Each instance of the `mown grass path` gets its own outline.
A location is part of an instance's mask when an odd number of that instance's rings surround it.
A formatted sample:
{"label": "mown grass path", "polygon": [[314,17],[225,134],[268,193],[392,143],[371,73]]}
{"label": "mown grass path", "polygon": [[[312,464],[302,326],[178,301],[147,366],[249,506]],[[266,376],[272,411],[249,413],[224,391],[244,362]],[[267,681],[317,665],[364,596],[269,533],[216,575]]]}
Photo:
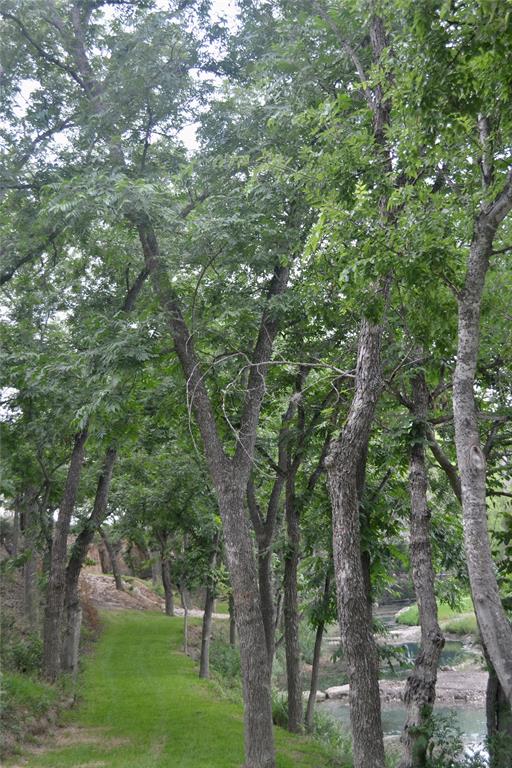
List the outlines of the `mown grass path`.
{"label": "mown grass path", "polygon": [[[182,638],[182,622],[157,613],[123,611],[103,614],[104,630],[80,678],[80,706],[65,716],[68,727],[43,749],[16,762],[32,768],[45,766],[49,768],[238,768],[243,764],[242,707],[219,698],[213,685],[198,679],[196,665],[179,651]],[[328,763],[321,746],[301,737],[295,737],[280,729],[276,729],[279,768],[324,768]]]}

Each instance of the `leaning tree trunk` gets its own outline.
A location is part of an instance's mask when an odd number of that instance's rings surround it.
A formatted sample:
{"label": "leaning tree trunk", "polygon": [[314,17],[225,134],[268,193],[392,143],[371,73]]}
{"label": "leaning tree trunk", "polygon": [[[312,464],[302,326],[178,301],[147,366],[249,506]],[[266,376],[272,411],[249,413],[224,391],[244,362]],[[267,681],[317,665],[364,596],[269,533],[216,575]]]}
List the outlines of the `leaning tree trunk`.
{"label": "leaning tree trunk", "polygon": [[64,625],[61,663],[63,671],[76,673],[78,664],[78,655],[82,613],[80,604],[79,585],[79,579],[89,548],[93,541],[96,532],[106,516],[108,496],[114,467],[117,457],[117,449],[111,445],[105,453],[103,464],[98,480],[92,513],[85,522],[74,543],[66,569],[65,582],[65,592]]}
{"label": "leaning tree trunk", "polygon": [[99,531],[101,536],[107,550],[115,583],[117,590],[124,591],[124,587],[121,574],[119,568],[117,557],[117,555],[114,544],[110,541],[104,530],[100,526]]}
{"label": "leaning tree trunk", "polygon": [[360,333],[354,395],[345,425],[339,438],[334,442],[326,462],[333,519],[333,547],[341,641],[344,657],[347,664],[350,687],[350,714],[355,768],[384,768],[385,761],[378,678],[379,669],[378,656],[368,609],[367,592],[362,570],[358,488],[358,469],[367,449],[375,410],[382,386],[381,377],[380,346],[382,327],[364,319]]}
{"label": "leaning tree trunk", "polygon": [[486,501],[486,462],[480,443],[477,410],[474,393],[474,386],[479,344],[480,306],[497,226],[512,208],[512,169],[508,176],[508,184],[492,205],[486,206],[478,216],[471,245],[464,287],[458,298],[458,348],[453,384],[453,404],[456,450],[461,483],[465,552],[474,607],[486,649],[508,701],[512,706],[512,629],[501,602],[489,540]]}
{"label": "leaning tree trunk", "polygon": [[301,732],[303,723],[303,710],[299,632],[299,614],[297,580],[300,549],[300,531],[297,506],[295,496],[295,474],[289,465],[286,483],[285,507],[287,539],[285,551],[284,574],[284,625],[287,685],[288,730],[292,732]]}
{"label": "leaning tree trunk", "polygon": [[[305,724],[308,731],[313,730],[313,721],[318,685],[320,666],[322,644],[325,625],[323,617],[318,623],[316,631],[312,667],[310,688],[305,717]],[[322,613],[325,614],[327,610],[329,600],[330,580],[330,576],[328,573],[325,579],[322,601]]]}
{"label": "leaning tree trunk", "polygon": [[421,627],[421,643],[414,667],[407,679],[404,698],[407,709],[407,718],[401,738],[404,749],[404,753],[399,768],[422,768],[426,767],[428,741],[426,726],[434,707],[438,664],[444,644],[444,639],[438,623],[435,590],[435,577],[432,560],[430,514],[427,502],[427,491],[428,483],[425,453],[426,430],[428,414],[428,393],[424,374],[420,372],[415,375],[412,381],[412,404],[413,426],[410,451],[409,476],[411,507],[410,538],[410,550],[412,566],[412,574]]}
{"label": "leaning tree trunk", "polygon": [[43,658],[42,665],[44,677],[50,682],[54,682],[58,676],[60,671],[62,617],[63,613],[65,592],[65,574],[67,555],[67,540],[80,479],[88,431],[87,426],[76,434],[65,486],[52,544],[49,577],[47,586],[43,633]]}
{"label": "leaning tree trunk", "polygon": [[173,587],[171,579],[170,562],[168,556],[164,553],[161,557],[161,566],[162,582],[164,590],[165,600],[165,612],[167,616],[175,616],[174,604]]}

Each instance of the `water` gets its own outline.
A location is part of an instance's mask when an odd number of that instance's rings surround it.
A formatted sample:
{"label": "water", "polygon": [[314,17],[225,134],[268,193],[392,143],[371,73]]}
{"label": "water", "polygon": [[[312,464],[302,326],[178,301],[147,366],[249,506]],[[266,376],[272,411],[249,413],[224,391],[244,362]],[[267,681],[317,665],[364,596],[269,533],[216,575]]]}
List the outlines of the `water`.
{"label": "water", "polygon": [[[476,745],[482,743],[486,733],[486,726],[485,713],[483,709],[458,708],[452,709],[445,707],[435,707],[435,714],[453,715],[456,723],[463,734],[464,743]],[[391,703],[382,706],[382,723],[385,736],[400,736],[406,717],[406,710],[403,705]],[[343,725],[349,728],[349,705],[342,700],[332,699],[321,703],[317,705],[322,711],[329,712],[332,716],[341,721]]]}

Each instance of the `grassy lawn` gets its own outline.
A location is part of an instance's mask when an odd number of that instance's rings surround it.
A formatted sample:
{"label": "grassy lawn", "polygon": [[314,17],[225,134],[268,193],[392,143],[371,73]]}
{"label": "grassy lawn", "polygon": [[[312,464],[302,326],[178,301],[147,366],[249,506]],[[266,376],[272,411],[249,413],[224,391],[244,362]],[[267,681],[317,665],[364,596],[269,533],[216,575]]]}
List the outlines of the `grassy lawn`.
{"label": "grassy lawn", "polygon": [[[477,628],[474,614],[472,601],[470,595],[462,598],[460,610],[454,610],[447,604],[442,602],[438,602],[438,619],[445,631],[461,634],[475,633]],[[416,604],[397,614],[396,619],[397,623],[410,626],[416,626],[419,622],[418,609]]]}
{"label": "grassy lawn", "polygon": [[[116,768],[238,768],[243,764],[242,706],[217,698],[213,684],[198,679],[196,664],[178,651],[182,641],[182,620],[170,618],[158,613],[125,611],[103,614],[104,631],[92,655],[87,660],[80,682],[80,706],[65,715],[69,729],[63,728],[46,749],[26,756],[28,768],[42,767],[53,768],[90,768],[97,766]],[[320,768],[329,764],[323,748],[316,742],[275,729],[279,768]],[[6,765],[19,764],[16,759]]]}

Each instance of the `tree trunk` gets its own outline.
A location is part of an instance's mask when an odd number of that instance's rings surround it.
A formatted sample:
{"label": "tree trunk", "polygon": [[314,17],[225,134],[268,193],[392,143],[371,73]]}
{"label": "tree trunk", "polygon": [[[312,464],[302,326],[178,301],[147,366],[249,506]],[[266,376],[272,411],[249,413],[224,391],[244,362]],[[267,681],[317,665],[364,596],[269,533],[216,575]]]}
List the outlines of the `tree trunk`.
{"label": "tree trunk", "polygon": [[162,581],[165,597],[165,612],[167,616],[175,616],[174,606],[173,587],[171,579],[170,564],[168,557],[162,554],[161,559],[161,565]]}
{"label": "tree trunk", "polygon": [[284,574],[284,624],[288,706],[288,718],[287,729],[292,732],[301,732],[303,723],[303,710],[299,632],[299,615],[297,581],[297,577],[300,549],[300,532],[298,514],[295,497],[295,474],[289,466],[286,482],[285,506],[287,537],[285,553]]}
{"label": "tree trunk", "polygon": [[219,507],[224,521],[224,540],[227,560],[233,587],[236,626],[239,642],[242,671],[244,708],[244,737],[247,768],[274,768],[274,758],[270,674],[255,560],[250,529],[244,506],[245,488],[240,488],[238,494],[231,493],[227,490],[219,496]]}
{"label": "tree trunk", "polygon": [[345,660],[347,664],[350,687],[350,714],[353,742],[354,768],[384,768],[385,762],[378,679],[379,668],[377,651],[368,609],[367,595],[362,568],[358,492],[358,468],[367,450],[375,409],[382,386],[381,379],[380,346],[382,327],[364,319],[360,333],[354,395],[345,425],[339,438],[334,442],[326,461],[328,484],[333,516],[333,547],[341,641]]}
{"label": "tree trunk", "polygon": [[151,555],[151,559],[152,583],[153,587],[157,587],[161,581],[161,577],[162,573],[160,553],[156,550],[154,550],[150,553]]}
{"label": "tree trunk", "polygon": [[19,496],[15,501],[15,506],[14,510],[13,523],[12,548],[11,557],[16,558],[19,553],[20,531],[20,517],[21,513],[19,507]]}
{"label": "tree trunk", "polygon": [[118,566],[117,555],[114,546],[100,526],[99,531],[101,536],[107,550],[110,561],[112,573],[115,581],[116,589],[120,591],[124,591],[124,587],[120,571]]}
{"label": "tree trunk", "polygon": [[213,573],[211,573],[216,567],[217,557],[218,537],[214,543],[215,548],[212,555],[210,563],[210,572],[207,582],[202,627],[201,650],[199,677],[204,678],[209,678],[209,652],[212,624],[212,617],[215,599],[215,593]]}
{"label": "tree trunk", "polygon": [[184,622],[183,626],[184,630],[184,651],[185,655],[188,655],[188,604],[186,599],[184,595],[184,588],[180,586],[179,589],[182,605],[184,613]]}
{"label": "tree trunk", "polygon": [[110,570],[110,564],[107,550],[103,542],[98,543],[98,550],[100,561],[100,566],[102,574],[109,574]]}
{"label": "tree trunk", "polygon": [[42,665],[44,677],[50,682],[54,682],[58,676],[60,671],[62,614],[64,606],[65,586],[65,572],[67,556],[67,540],[80,479],[88,430],[86,425],[83,430],[75,435],[74,445],[61,504],[53,538],[49,578],[47,588],[43,632],[43,660]]}
{"label": "tree trunk", "polygon": [[427,502],[428,481],[425,455],[426,427],[428,415],[428,393],[424,373],[418,372],[412,380],[412,404],[413,426],[410,451],[409,480],[411,504],[410,547],[413,580],[421,627],[421,643],[414,667],[407,679],[404,699],[407,709],[407,717],[401,739],[405,750],[399,768],[422,768],[426,765],[428,741],[426,727],[434,706],[438,664],[444,644],[444,638],[438,623],[436,598],[434,589],[435,577],[432,561],[430,514]]}
{"label": "tree trunk", "polygon": [[512,171],[509,172],[508,194],[502,193],[491,207],[486,207],[478,217],[470,250],[468,265],[464,287],[458,298],[458,351],[453,383],[453,404],[456,450],[461,483],[465,552],[473,601],[478,622],[487,651],[506,697],[512,706],[512,629],[501,602],[489,540],[486,502],[486,463],[480,444],[477,409],[474,394],[474,385],[479,345],[480,306],[495,233],[498,225],[512,206]]}
{"label": "tree trunk", "polygon": [[274,611],[271,562],[272,548],[265,535],[263,543],[258,542],[258,578],[261,603],[261,608],[265,633],[267,652],[271,671],[274,655],[274,643],[275,639],[274,626]]}
{"label": "tree trunk", "polygon": [[229,597],[229,642],[230,646],[234,648],[236,644],[236,626],[234,610],[234,602],[232,592],[230,592]]}
{"label": "tree trunk", "polygon": [[[23,598],[25,619],[32,632],[38,628],[39,601],[37,582],[37,560],[36,556],[37,546],[37,524],[36,519],[37,489],[31,487],[24,493],[21,503],[18,524],[23,534],[23,546],[25,561],[23,567]],[[17,541],[15,547],[19,547]]]}
{"label": "tree trunk", "polygon": [[489,675],[486,694],[486,711],[488,746],[490,761],[489,768],[509,768],[512,751],[512,711],[495,672],[491,665]]}
{"label": "tree trunk", "polygon": [[106,516],[108,496],[114,467],[117,457],[117,450],[111,445],[105,453],[102,468],[98,480],[92,513],[85,522],[76,539],[72,548],[65,575],[65,604],[64,617],[65,625],[63,635],[62,653],[61,664],[63,671],[77,673],[81,619],[82,615],[80,606],[79,585],[80,574],[90,546],[93,541],[96,532]]}
{"label": "tree trunk", "polygon": [[[310,688],[307,705],[305,719],[305,724],[308,731],[313,730],[313,720],[318,684],[323,636],[325,624],[323,619],[317,624],[313,657]],[[325,579],[322,602],[324,611],[327,609],[329,599],[330,581],[330,577],[328,573]]]}

